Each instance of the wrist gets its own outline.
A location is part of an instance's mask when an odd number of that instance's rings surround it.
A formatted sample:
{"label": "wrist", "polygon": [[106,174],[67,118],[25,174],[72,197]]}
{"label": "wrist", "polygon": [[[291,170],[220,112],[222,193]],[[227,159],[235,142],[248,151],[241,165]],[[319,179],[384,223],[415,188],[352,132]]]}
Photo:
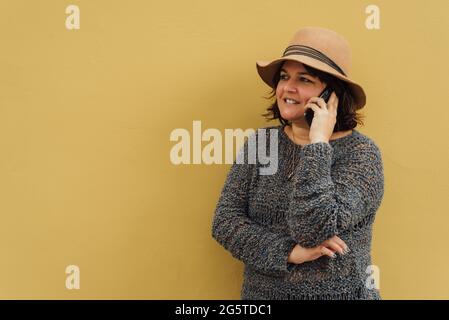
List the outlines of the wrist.
{"label": "wrist", "polygon": [[298,244],[296,244],[296,245],[290,253],[288,257],[287,262],[295,264],[301,264],[306,261],[305,260],[304,258],[305,252],[305,248],[302,247]]}

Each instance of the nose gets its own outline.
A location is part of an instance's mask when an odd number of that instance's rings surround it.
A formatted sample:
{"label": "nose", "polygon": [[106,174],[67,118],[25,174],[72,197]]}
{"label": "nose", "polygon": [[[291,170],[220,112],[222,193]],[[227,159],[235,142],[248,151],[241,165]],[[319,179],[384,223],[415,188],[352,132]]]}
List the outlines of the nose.
{"label": "nose", "polygon": [[290,93],[297,93],[297,90],[295,86],[289,82],[284,86],[284,91]]}
{"label": "nose", "polygon": [[294,84],[294,79],[290,79],[285,83],[284,87],[284,91],[286,92],[293,93],[297,92],[297,89]]}

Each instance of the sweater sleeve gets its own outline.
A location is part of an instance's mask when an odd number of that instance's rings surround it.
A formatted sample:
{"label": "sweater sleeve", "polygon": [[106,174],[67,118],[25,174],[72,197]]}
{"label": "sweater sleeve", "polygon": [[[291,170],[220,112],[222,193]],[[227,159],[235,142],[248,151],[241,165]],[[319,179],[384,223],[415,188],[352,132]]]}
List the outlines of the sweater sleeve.
{"label": "sweater sleeve", "polygon": [[375,213],[381,202],[384,190],[384,180],[382,160],[380,151],[370,139],[357,143],[347,154],[332,165],[332,158],[333,148],[329,143],[321,142],[310,144],[303,147],[295,178],[293,191],[290,197],[289,208],[287,216],[288,226],[292,237],[302,246],[311,248],[320,245],[323,241],[348,230],[373,222]]}
{"label": "sweater sleeve", "polygon": [[[245,163],[241,164],[234,162],[228,174],[217,205],[212,225],[212,237],[227,250],[231,253],[232,256],[255,269],[266,274],[276,276],[282,276],[291,271],[293,264],[287,262],[288,256],[296,243],[287,233],[283,234],[270,231],[268,228],[248,217],[247,213],[248,205],[248,194],[251,181],[251,177],[255,170],[258,170],[256,165]],[[246,141],[240,152],[244,151],[247,156],[248,141]]]}

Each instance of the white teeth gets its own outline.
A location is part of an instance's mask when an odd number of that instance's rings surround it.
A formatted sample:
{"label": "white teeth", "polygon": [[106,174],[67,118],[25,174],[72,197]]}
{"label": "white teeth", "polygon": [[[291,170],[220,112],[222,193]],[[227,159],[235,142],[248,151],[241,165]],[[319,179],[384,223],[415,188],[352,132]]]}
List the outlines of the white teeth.
{"label": "white teeth", "polygon": [[299,103],[294,100],[289,99],[285,99],[286,103],[292,104],[296,104]]}

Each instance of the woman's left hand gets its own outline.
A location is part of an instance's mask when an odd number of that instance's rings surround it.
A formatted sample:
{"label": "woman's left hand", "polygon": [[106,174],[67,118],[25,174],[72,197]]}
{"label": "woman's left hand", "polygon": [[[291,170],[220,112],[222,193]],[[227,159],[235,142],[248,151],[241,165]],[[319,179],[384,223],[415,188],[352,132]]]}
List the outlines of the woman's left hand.
{"label": "woman's left hand", "polygon": [[324,142],[328,143],[330,138],[332,134],[336,123],[338,102],[338,98],[333,91],[327,104],[322,98],[317,97],[313,97],[309,99],[307,105],[306,103],[305,109],[311,108],[314,112],[314,116],[309,132],[309,138],[311,143]]}

